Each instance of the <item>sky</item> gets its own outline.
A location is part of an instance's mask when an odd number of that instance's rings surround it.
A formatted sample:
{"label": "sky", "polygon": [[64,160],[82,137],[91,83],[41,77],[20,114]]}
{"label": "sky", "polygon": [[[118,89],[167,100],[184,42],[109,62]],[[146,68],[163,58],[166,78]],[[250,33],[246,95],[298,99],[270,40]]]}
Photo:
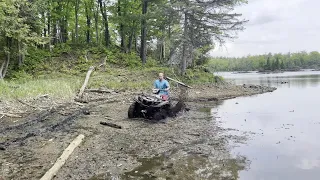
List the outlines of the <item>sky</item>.
{"label": "sky", "polygon": [[245,24],[245,30],[241,32],[238,32],[238,38],[231,41],[227,41],[223,47],[218,47],[210,52],[210,56],[218,56],[239,57],[249,55],[253,55],[269,53],[283,53],[305,51],[320,51],[320,21],[319,17],[320,13],[320,0],[249,0],[247,4],[236,8],[235,12],[242,14],[244,19],[249,20],[249,22]]}

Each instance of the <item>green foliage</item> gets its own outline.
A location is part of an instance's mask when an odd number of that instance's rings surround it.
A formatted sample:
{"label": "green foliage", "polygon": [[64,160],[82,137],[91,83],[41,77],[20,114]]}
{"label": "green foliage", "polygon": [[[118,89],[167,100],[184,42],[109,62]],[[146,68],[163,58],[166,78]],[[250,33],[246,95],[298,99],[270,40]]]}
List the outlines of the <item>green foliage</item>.
{"label": "green foliage", "polygon": [[235,58],[219,57],[210,59],[207,65],[208,68],[214,71],[256,71],[273,70],[271,71],[280,70],[298,70],[302,68],[307,69],[316,69],[320,67],[320,52],[313,51],[308,53],[306,52],[302,52],[283,54],[280,53],[274,54],[269,53],[268,55],[264,55],[248,56],[239,58]]}
{"label": "green foliage", "polygon": [[159,67],[160,65],[158,61],[152,58],[148,58],[147,62],[144,66],[148,68],[155,67]]}
{"label": "green foliage", "polygon": [[216,83],[218,81],[214,75],[215,74],[203,71],[203,69],[196,68],[194,69],[187,69],[185,78],[183,76],[185,82],[187,82],[191,84],[195,84],[212,83]]}

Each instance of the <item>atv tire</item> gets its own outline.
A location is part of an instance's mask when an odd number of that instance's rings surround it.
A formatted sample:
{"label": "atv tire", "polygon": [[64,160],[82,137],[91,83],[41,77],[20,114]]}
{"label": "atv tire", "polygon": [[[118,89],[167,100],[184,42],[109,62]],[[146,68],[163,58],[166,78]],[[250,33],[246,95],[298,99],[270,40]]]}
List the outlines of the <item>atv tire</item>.
{"label": "atv tire", "polygon": [[140,111],[139,113],[140,107],[140,105],[136,102],[132,104],[131,104],[128,110],[128,118],[136,118],[140,117]]}
{"label": "atv tire", "polygon": [[153,119],[153,120],[158,121],[162,120],[167,118],[168,114],[168,112],[166,110],[162,109],[159,110],[159,111],[154,114]]}

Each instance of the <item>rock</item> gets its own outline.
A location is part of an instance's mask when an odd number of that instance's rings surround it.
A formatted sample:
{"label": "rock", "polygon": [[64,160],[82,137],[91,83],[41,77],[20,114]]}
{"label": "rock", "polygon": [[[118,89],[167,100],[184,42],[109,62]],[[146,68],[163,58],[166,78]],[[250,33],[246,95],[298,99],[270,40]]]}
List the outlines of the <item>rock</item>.
{"label": "rock", "polygon": [[90,113],[89,109],[83,109],[83,114],[86,115],[90,115]]}
{"label": "rock", "polygon": [[169,163],[167,166],[167,168],[172,168],[173,167],[173,163]]}
{"label": "rock", "polygon": [[208,98],[207,101],[218,101],[218,98],[212,97],[213,98]]}

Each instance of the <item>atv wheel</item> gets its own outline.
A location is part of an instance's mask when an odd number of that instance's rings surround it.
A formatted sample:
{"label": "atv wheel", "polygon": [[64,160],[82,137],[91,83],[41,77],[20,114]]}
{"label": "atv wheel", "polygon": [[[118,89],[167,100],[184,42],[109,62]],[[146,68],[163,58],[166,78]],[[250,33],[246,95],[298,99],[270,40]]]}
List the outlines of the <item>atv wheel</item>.
{"label": "atv wheel", "polygon": [[160,120],[166,119],[167,115],[168,117],[168,112],[166,110],[162,109],[161,110],[155,113],[153,117],[153,120],[159,121]]}
{"label": "atv wheel", "polygon": [[135,103],[131,104],[128,110],[128,118],[136,118],[140,116],[140,112],[139,111],[140,107],[138,103],[134,102]]}

